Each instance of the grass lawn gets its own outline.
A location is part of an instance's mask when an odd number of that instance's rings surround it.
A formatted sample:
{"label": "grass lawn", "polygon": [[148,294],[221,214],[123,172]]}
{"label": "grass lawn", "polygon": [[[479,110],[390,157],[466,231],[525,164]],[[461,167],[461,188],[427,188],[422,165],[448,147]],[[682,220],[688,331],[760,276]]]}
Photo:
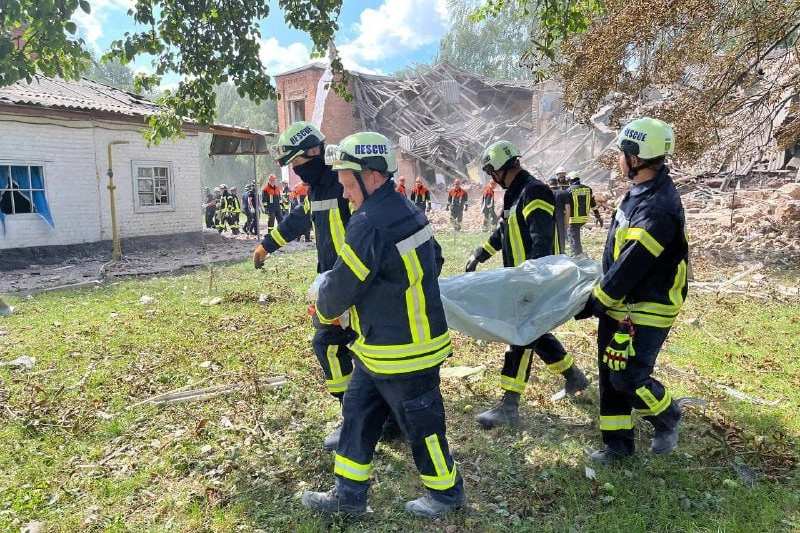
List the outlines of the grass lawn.
{"label": "grass lawn", "polygon": [[[322,450],[321,441],[339,420],[338,404],[328,395],[311,346],[306,292],[317,264],[313,250],[272,255],[261,272],[244,262],[168,276],[127,279],[88,290],[5,298],[16,312],[0,319],[0,363],[28,355],[36,361],[30,370],[0,366],[0,532],[17,532],[41,526],[40,532],[316,532],[320,531],[433,532],[800,532],[800,480],[797,469],[800,392],[800,306],[797,299],[770,299],[692,291],[659,359],[657,375],[677,396],[687,398],[678,451],[662,457],[649,453],[650,425],[637,423],[637,457],[613,468],[588,464],[585,447],[600,447],[593,320],[566,323],[554,332],[593,378],[593,385],[575,400],[549,401],[563,384],[537,360],[522,404],[523,428],[482,431],[473,416],[497,402],[504,346],[454,335],[454,355],[445,365],[487,366],[480,379],[444,379],[442,387],[448,412],[448,436],[471,501],[468,509],[431,522],[408,518],[402,503],[420,495],[422,486],[404,442],[379,443],[370,493],[371,515],[361,521],[322,518],[305,510],[298,499],[303,490],[327,490],[333,483],[333,455]],[[456,274],[485,235],[444,233],[438,236],[446,257],[444,276]],[[162,392],[228,385],[227,395],[158,407],[143,401]],[[714,265],[695,269],[696,278],[708,281],[729,273]],[[599,257],[601,231],[587,235],[589,255]],[[264,380],[286,375],[287,385],[272,390]],[[479,269],[499,267],[498,256]],[[221,298],[212,306],[202,299]]]}

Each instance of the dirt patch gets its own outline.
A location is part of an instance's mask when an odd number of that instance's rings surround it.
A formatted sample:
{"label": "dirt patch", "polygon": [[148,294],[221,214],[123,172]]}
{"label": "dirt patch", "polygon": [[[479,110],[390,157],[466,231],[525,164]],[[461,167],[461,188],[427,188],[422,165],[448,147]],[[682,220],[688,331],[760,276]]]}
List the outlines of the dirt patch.
{"label": "dirt patch", "polygon": [[[198,247],[143,252],[123,253],[123,259],[119,261],[109,261],[108,257],[102,256],[66,260],[62,263],[53,265],[33,265],[25,269],[8,271],[0,273],[0,294],[13,295],[62,288],[70,288],[95,285],[113,278],[175,272],[185,269],[200,268],[212,263],[244,260],[250,258],[260,240],[254,236],[239,235],[235,236],[214,234],[206,234],[204,246]],[[314,247],[313,243],[295,243],[283,247],[284,251]]]}

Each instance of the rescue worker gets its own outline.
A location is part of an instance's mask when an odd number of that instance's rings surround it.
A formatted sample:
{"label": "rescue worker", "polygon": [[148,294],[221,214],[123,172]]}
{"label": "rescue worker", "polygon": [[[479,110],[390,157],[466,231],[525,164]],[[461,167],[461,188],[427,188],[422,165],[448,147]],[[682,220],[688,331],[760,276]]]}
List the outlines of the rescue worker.
{"label": "rescue worker", "polygon": [[407,191],[405,186],[406,180],[404,176],[400,176],[398,179],[398,184],[396,188],[397,191],[401,193],[404,197],[408,197]]}
{"label": "rescue worker", "polygon": [[222,215],[221,204],[222,192],[220,187],[214,187],[215,208],[213,222],[214,229],[219,229],[222,225]]}
{"label": "rescue worker", "polygon": [[415,186],[412,190],[410,197],[411,202],[418,206],[423,212],[431,212],[431,195],[429,190],[423,183],[422,178],[418,177],[415,180]]}
{"label": "rescue worker", "polygon": [[448,196],[448,200],[445,208],[450,212],[450,217],[455,231],[460,231],[463,218],[463,212],[468,208],[468,195],[466,190],[461,187],[461,179],[455,179],[453,186],[450,190]]}
{"label": "rescue worker", "polygon": [[568,175],[570,186],[565,192],[566,201],[565,208],[565,214],[568,224],[568,238],[570,245],[572,256],[577,256],[583,253],[581,238],[581,228],[588,222],[589,212],[591,210],[602,228],[603,222],[590,187],[580,183],[580,175],[578,171],[572,171]]}
{"label": "rescue worker", "polygon": [[243,229],[244,233],[250,235],[256,235],[257,231],[256,224],[256,218],[260,213],[256,200],[255,186],[256,187],[255,181],[247,185],[241,201],[242,209],[246,217],[246,221],[242,229]]}
{"label": "rescue worker", "polygon": [[433,238],[432,228],[424,214],[395,193],[391,177],[397,168],[395,154],[387,138],[375,132],[363,132],[346,137],[339,146],[327,147],[326,160],[338,173],[345,194],[355,209],[347,228],[339,259],[320,284],[315,314],[320,322],[329,324],[349,310],[358,337],[351,346],[356,358],[354,371],[344,399],[344,422],[334,462],[335,486],[327,492],[306,491],[301,498],[304,506],[321,513],[361,516],[367,512],[367,495],[374,452],[384,421],[393,412],[409,440],[413,457],[427,494],[405,504],[406,511],[415,516],[433,518],[463,507],[466,501],[462,478],[449,451],[446,433],[444,407],[439,385],[439,366],[451,353],[451,343],[437,280],[443,261],[440,248]]}
{"label": "rescue worker", "polygon": [[[465,270],[471,273],[479,265],[501,249],[504,267],[515,267],[529,259],[535,259],[557,253],[557,232],[554,215],[554,198],[550,189],[520,166],[520,151],[511,143],[502,139],[484,149],[481,160],[483,170],[505,190],[503,212],[499,225],[483,246],[475,250],[467,262]],[[477,422],[487,429],[505,425],[519,425],[519,401],[529,379],[533,352],[539,356],[552,374],[561,374],[565,380],[564,391],[570,396],[588,387],[588,379],[553,334],[546,333],[527,346],[509,346],[505,353],[505,359],[501,374],[501,388],[505,391],[501,404],[476,416]]]}
{"label": "rescue worker", "polygon": [[[296,185],[291,195],[293,202],[296,206],[304,206],[308,194],[309,188],[308,184],[302,181]],[[311,239],[310,234],[311,228],[309,228],[302,236],[305,242],[310,242]],[[300,242],[301,236],[298,236],[296,240]],[[323,153],[320,157],[324,157]]]}
{"label": "rescue worker", "polygon": [[558,184],[558,179],[556,176],[552,176],[548,181],[549,187],[553,193],[555,202],[554,205],[558,239],[559,253],[566,253],[565,243],[565,239],[567,231],[565,209],[566,199],[565,190],[561,189]]}
{"label": "rescue worker", "polygon": [[669,452],[677,446],[681,409],[668,390],[652,375],[657,356],[687,295],[688,244],[683,206],[664,160],[674,152],[675,140],[672,126],[660,120],[646,117],[632,121],[621,130],[616,143],[620,151],[619,164],[622,173],[632,180],[632,185],[619,204],[611,221],[602,260],[603,275],[576,319],[599,317],[597,332],[600,402],[600,430],[605,447],[591,454],[591,460],[609,464],[635,452],[633,410],[655,428],[650,450],[657,454]]}
{"label": "rescue worker", "polygon": [[218,230],[221,234],[229,227],[233,235],[237,235],[240,233],[239,218],[241,211],[239,200],[236,194],[237,191],[235,186],[228,192],[227,184],[220,184],[221,194],[219,205],[220,207],[220,213]]}
{"label": "rescue worker", "polygon": [[281,202],[281,206],[283,213],[284,217],[288,215],[290,208],[290,200],[291,190],[289,186],[289,180],[285,178],[282,181],[282,189],[281,193],[282,195]]}
{"label": "rescue worker", "polygon": [[[204,210],[204,217],[205,227],[210,229],[215,227],[215,218],[217,202],[216,196],[211,191],[209,187],[204,187],[203,191],[204,191],[205,200],[202,206]],[[215,189],[215,191],[219,189]]]}
{"label": "rescue worker", "polygon": [[268,216],[267,227],[267,231],[270,231],[280,224],[283,219],[283,212],[281,207],[282,193],[277,184],[277,178],[274,174],[270,174],[268,178],[267,183],[263,186],[262,191],[261,200],[264,211]]}
{"label": "rescue worker", "polygon": [[565,190],[569,187],[569,182],[567,176],[567,170],[563,167],[559,167],[556,171],[556,176],[558,185],[560,189]]}
{"label": "rescue worker", "polygon": [[482,205],[481,209],[484,216],[483,229],[487,231],[493,228],[497,224],[498,218],[495,208],[494,192],[497,185],[493,180],[490,180],[486,188],[484,189],[482,197]]}
{"label": "rescue worker", "polygon": [[[264,237],[254,253],[254,265],[257,269],[262,267],[267,255],[310,231],[313,222],[317,246],[317,272],[322,273],[331,269],[335,264],[338,252],[344,245],[344,235],[351,213],[348,200],[344,198],[342,186],[338,181],[337,175],[324,160],[324,136],[312,123],[301,121],[293,124],[280,135],[275,151],[276,163],[280,166],[291,165],[294,171],[308,186],[309,201],[296,206],[281,223]],[[328,392],[341,402],[353,371],[352,354],[348,346],[357,336],[351,328],[338,325],[317,325],[312,340],[312,346],[323,372]],[[331,451],[336,449],[341,429],[340,424],[323,442],[324,449]]]}

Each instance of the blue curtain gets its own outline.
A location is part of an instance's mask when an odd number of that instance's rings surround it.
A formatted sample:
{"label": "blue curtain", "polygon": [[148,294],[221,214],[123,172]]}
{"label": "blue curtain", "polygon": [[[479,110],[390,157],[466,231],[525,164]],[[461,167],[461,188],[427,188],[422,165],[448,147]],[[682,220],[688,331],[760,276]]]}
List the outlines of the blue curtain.
{"label": "blue curtain", "polygon": [[[53,219],[48,206],[45,195],[43,179],[40,167],[15,166],[11,166],[11,176],[13,180],[21,190],[17,191],[33,204],[35,212],[45,220],[51,228],[55,228]],[[30,189],[41,189],[32,191],[33,199],[28,196],[31,192]],[[27,173],[30,168],[30,175]]]}

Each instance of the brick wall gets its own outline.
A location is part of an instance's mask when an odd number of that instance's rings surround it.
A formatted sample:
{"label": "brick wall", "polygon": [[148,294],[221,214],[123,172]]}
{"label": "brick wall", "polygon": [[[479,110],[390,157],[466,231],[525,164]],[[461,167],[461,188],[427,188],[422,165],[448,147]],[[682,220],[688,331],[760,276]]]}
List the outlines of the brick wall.
{"label": "brick wall", "polygon": [[[163,142],[160,146],[148,148],[137,126],[108,122],[54,118],[39,118],[0,114],[0,127],[4,133],[0,138],[0,163],[40,165],[44,167],[47,200],[55,225],[55,230],[36,214],[6,215],[6,234],[0,236],[0,250],[33,247],[59,246],[106,241],[112,238],[110,199],[108,185],[108,142],[117,139],[130,144],[114,145],[112,151],[118,233],[121,239],[178,234],[202,231],[200,212],[200,172],[198,159],[197,135],[187,131],[185,139]],[[172,208],[156,213],[135,213],[134,207],[132,163],[137,160],[170,164],[172,171]]]}

